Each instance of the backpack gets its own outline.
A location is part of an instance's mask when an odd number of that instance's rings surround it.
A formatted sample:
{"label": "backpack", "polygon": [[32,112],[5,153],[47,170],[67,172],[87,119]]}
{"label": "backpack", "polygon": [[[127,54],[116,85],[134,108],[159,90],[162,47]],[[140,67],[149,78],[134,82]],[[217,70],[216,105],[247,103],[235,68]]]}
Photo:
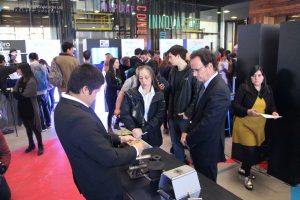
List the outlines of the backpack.
{"label": "backpack", "polygon": [[56,57],[52,60],[51,64],[50,71],[48,75],[48,79],[50,83],[56,87],[60,87],[61,86],[63,81],[62,77],[62,73],[59,65],[58,65],[56,61]]}

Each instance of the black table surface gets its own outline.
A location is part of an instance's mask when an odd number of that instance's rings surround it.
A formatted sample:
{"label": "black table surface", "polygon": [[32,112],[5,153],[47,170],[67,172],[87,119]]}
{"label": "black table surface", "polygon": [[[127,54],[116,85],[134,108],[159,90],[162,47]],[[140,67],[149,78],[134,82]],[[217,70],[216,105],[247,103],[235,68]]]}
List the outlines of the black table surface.
{"label": "black table surface", "polygon": [[[155,191],[151,189],[149,180],[143,177],[136,179],[130,179],[125,169],[121,169],[121,175],[122,185],[125,192],[129,199],[142,200],[161,200],[160,195]],[[205,200],[240,200],[240,198],[235,195],[216,183],[207,178],[203,174],[198,173],[198,177],[200,182],[201,190],[200,196]],[[153,148],[144,150],[143,154],[160,155],[164,164],[164,170],[170,170],[185,164],[178,160],[174,156],[169,154],[163,150],[159,148]]]}

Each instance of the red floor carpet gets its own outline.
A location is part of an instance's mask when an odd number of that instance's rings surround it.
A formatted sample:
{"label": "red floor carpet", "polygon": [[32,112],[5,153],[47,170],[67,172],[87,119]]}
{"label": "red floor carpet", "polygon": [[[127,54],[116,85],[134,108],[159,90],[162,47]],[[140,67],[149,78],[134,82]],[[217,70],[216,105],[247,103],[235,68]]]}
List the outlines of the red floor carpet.
{"label": "red floor carpet", "polygon": [[45,153],[41,156],[36,156],[37,149],[27,154],[24,153],[25,147],[21,149],[17,150],[12,153],[12,157],[11,164],[6,174],[7,181],[10,186],[12,194],[12,200],[82,200],[84,199],[79,193],[73,181],[70,165],[64,152],[57,138],[44,142],[45,148]]}

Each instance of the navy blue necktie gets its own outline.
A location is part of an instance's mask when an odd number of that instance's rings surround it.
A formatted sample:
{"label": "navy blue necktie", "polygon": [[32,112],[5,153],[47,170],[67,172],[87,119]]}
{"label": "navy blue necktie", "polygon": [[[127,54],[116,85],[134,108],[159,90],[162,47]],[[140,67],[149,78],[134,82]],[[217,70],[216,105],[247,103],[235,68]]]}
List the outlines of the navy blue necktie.
{"label": "navy blue necktie", "polygon": [[196,108],[197,108],[201,98],[202,97],[205,90],[205,88],[204,84],[201,84],[200,88],[199,89],[199,94],[197,99]]}

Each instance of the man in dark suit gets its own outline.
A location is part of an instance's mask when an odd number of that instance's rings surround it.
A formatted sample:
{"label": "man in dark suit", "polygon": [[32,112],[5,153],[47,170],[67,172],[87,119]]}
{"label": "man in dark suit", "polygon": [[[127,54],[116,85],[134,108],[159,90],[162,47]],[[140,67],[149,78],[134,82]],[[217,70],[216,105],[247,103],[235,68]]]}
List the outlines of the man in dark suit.
{"label": "man in dark suit", "polygon": [[223,80],[219,74],[218,76],[217,62],[215,56],[208,50],[204,48],[193,52],[191,55],[191,67],[193,72],[193,76],[203,83],[199,91],[198,101],[196,102],[192,118],[186,132],[182,133],[181,138],[181,142],[189,147],[194,166],[197,171],[203,174],[212,180],[216,182],[217,172],[217,163],[225,160],[224,153],[224,125],[226,116],[230,103],[230,92],[228,87]]}
{"label": "man in dark suit", "polygon": [[118,172],[117,167],[135,161],[136,156],[142,152],[143,148],[143,144],[139,142],[134,144],[134,146],[127,146],[123,148],[116,148],[114,145],[134,140],[136,139],[131,136],[119,137],[115,135],[109,135],[98,117],[93,110],[89,107],[95,99],[97,93],[104,82],[104,78],[101,72],[96,68],[89,64],[84,64],[73,71],[70,77],[67,88],[67,93],[63,93],[54,113],[55,128],[60,141],[67,155],[71,165],[75,184],[80,192],[86,199],[93,200],[98,200],[102,199],[109,200],[118,200],[122,199],[122,189]]}

